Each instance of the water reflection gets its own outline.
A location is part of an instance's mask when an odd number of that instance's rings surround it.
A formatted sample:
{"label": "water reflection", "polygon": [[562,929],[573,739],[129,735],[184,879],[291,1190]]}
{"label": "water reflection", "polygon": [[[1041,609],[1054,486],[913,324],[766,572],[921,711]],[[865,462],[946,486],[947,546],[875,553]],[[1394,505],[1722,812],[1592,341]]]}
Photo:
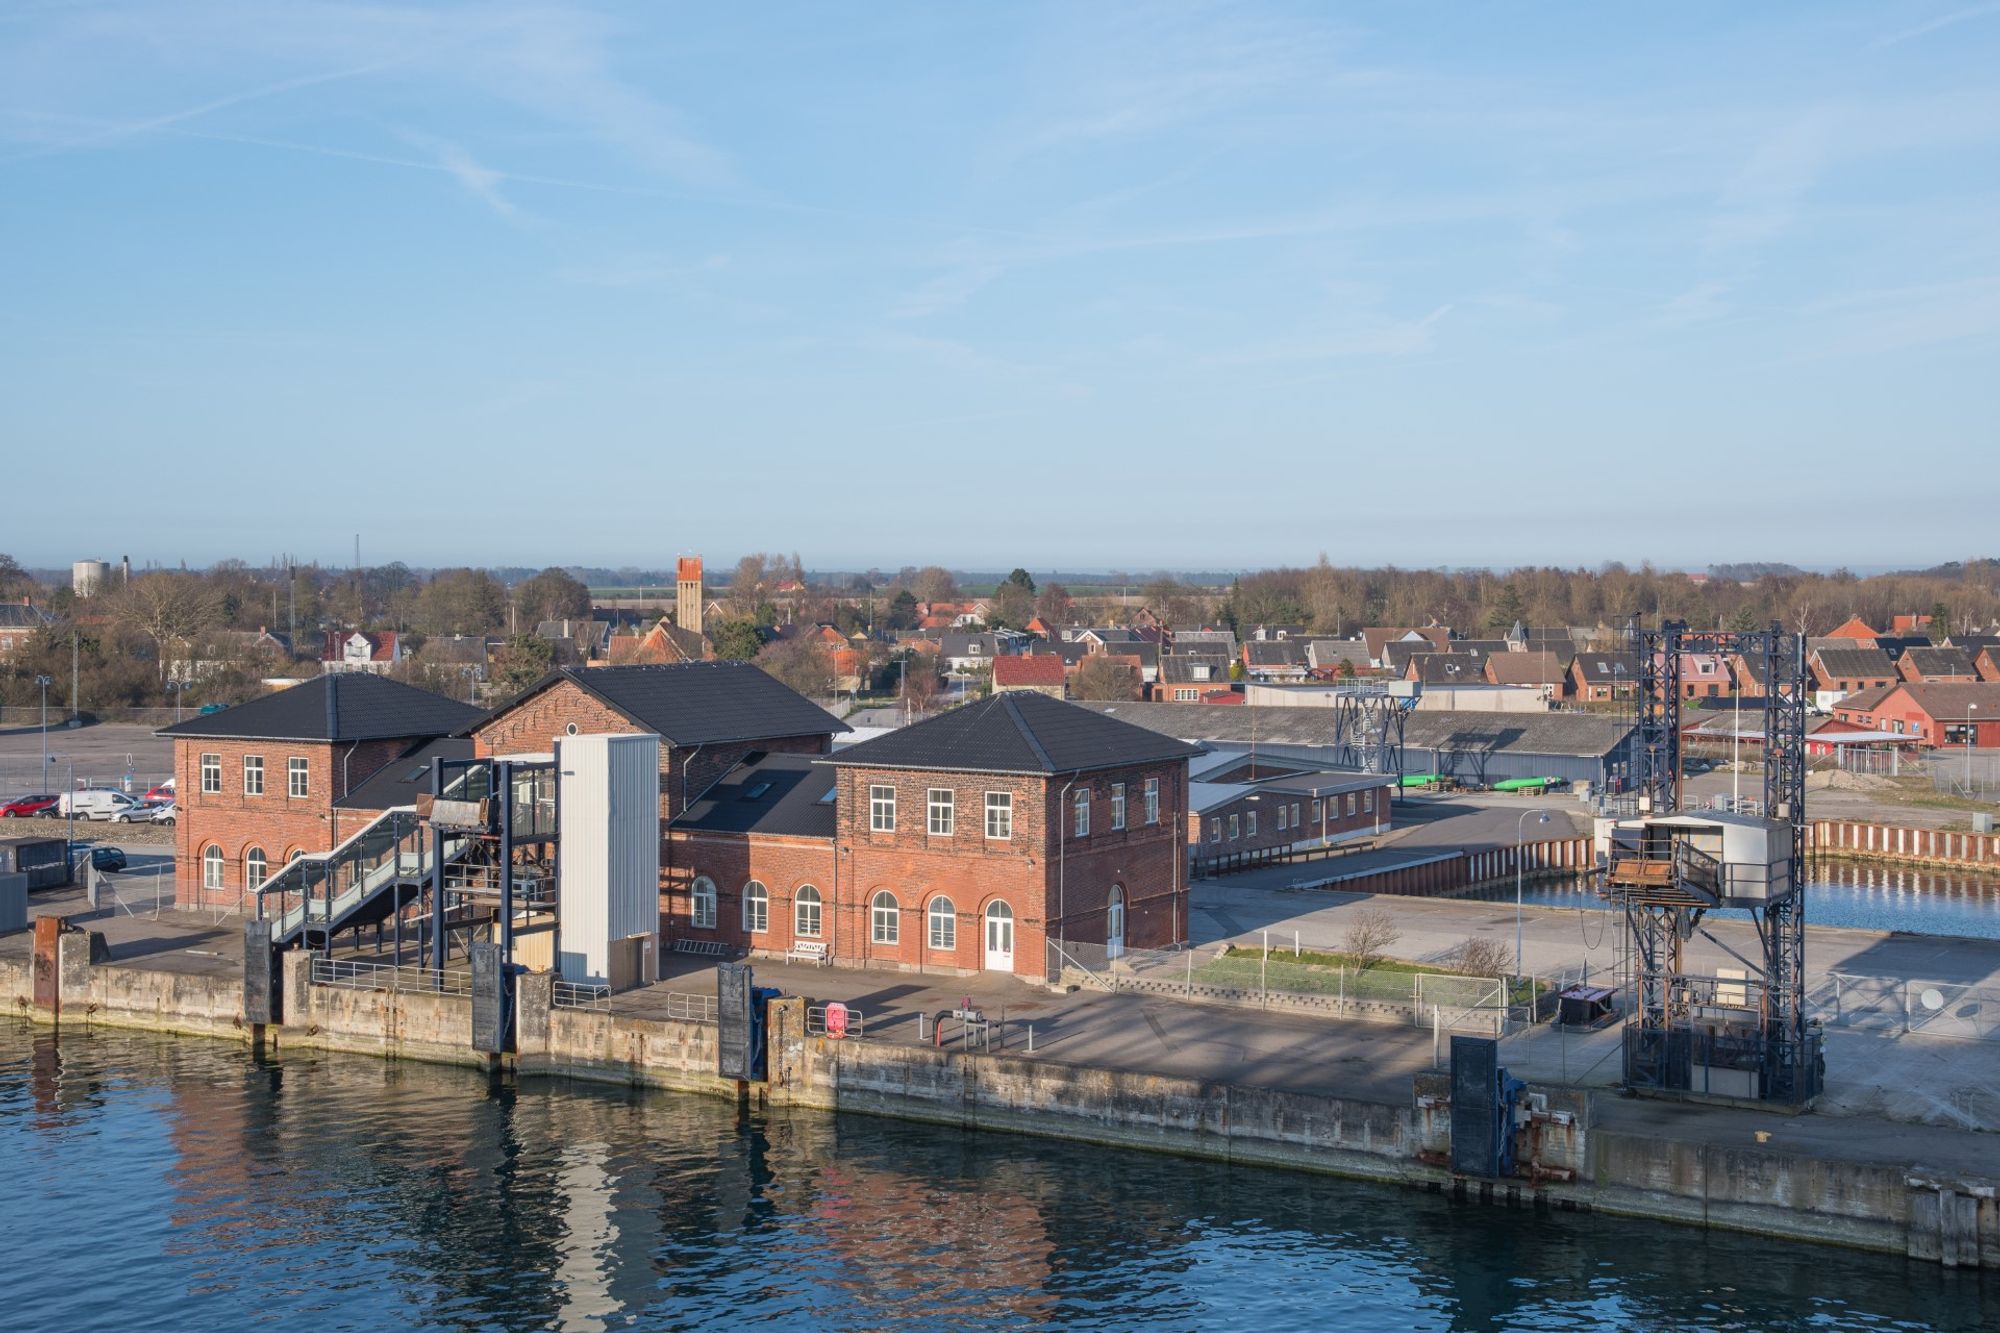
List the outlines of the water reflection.
{"label": "water reflection", "polygon": [[783,1328],[990,1327],[1480,1329],[1977,1327],[2000,1311],[1985,1279],[1885,1258],[1599,1218],[1510,1211],[1335,1180],[857,1118],[745,1113],[718,1101],[532,1083],[517,1091],[459,1071],[336,1057],[257,1062],[234,1047],[119,1035],[49,1034],[10,1024],[0,1031],[0,1157],[13,1272],[7,1323],[21,1327],[235,1327],[259,1321],[325,1328],[689,1328],[777,1320]]}
{"label": "water reflection", "polygon": [[[2000,878],[1975,873],[1826,860],[1811,864],[1807,916],[1809,924],[1937,935],[2000,939]],[[1529,905],[1602,908],[1607,904],[1590,879],[1527,883],[1522,898]],[[1482,900],[1512,902],[1515,896],[1512,884],[1481,889],[1474,896]]]}

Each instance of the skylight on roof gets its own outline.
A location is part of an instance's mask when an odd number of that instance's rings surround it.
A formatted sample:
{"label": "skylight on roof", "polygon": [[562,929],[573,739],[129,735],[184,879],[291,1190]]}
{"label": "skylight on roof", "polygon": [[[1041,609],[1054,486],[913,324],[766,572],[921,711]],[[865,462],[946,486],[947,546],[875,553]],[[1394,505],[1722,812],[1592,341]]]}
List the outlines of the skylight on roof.
{"label": "skylight on roof", "polygon": [[830,805],[834,804],[837,793],[837,788],[829,788],[815,803],[823,805]]}
{"label": "skylight on roof", "polygon": [[739,799],[745,801],[754,801],[759,799],[771,789],[772,784],[767,781],[758,783],[743,792]]}

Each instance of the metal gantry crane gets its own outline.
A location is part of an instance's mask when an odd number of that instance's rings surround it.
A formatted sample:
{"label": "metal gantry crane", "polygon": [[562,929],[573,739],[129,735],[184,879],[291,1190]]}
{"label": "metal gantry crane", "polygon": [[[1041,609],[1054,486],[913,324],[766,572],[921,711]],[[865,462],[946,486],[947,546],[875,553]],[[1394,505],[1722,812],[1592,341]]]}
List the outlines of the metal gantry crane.
{"label": "metal gantry crane", "polygon": [[[1800,1106],[1819,1094],[1823,1075],[1819,1032],[1804,1014],[1805,678],[1801,639],[1774,624],[1766,630],[1702,632],[1670,620],[1653,629],[1627,630],[1639,666],[1633,760],[1637,815],[1611,821],[1602,889],[1625,916],[1633,967],[1635,1013],[1624,1038],[1625,1085],[1647,1093]],[[1688,809],[1682,796],[1682,670],[1685,657],[1706,654],[1741,660],[1762,683],[1763,800],[1753,811]],[[1748,958],[1709,932],[1704,919],[1715,909],[1744,909],[1757,929],[1762,957]],[[1684,945],[1698,932],[1744,965],[1712,976],[1690,974],[1683,965]]]}

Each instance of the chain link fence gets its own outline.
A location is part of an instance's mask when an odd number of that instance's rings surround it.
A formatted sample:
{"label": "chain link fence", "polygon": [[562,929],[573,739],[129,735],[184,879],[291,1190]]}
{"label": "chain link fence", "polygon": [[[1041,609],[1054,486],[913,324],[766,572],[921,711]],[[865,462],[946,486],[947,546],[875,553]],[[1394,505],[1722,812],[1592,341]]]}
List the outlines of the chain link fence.
{"label": "chain link fence", "polygon": [[1500,1036],[1508,1030],[1510,987],[1504,979],[1418,971],[1387,962],[1359,968],[1338,958],[1334,951],[1307,947],[1219,946],[1174,950],[1109,949],[1100,944],[1050,940],[1048,972],[1069,984],[1116,992],[1136,992],[1200,1002],[1430,1027]]}
{"label": "chain link fence", "polygon": [[2000,1041],[2000,986],[1954,983],[1917,979],[1830,973],[1807,993],[1808,1012],[1828,1029],[1871,1032],[1889,1035],[1909,1033],[1969,1040]]}
{"label": "chain link fence", "polygon": [[1962,747],[1937,749],[1914,761],[1905,758],[1902,771],[1907,774],[1919,768],[1930,778],[1935,792],[1979,800],[2000,801],[2000,750]]}

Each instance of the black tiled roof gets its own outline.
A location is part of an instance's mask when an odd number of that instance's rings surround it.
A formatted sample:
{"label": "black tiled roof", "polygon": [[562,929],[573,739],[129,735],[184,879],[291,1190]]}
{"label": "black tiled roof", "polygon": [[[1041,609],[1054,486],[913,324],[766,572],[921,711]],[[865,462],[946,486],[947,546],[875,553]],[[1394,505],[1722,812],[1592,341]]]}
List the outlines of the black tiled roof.
{"label": "black tiled roof", "polygon": [[432,791],[431,770],[436,759],[464,760],[474,758],[475,748],[472,739],[461,737],[441,737],[413,745],[333,804],[340,808],[375,811],[413,804],[419,795]]}
{"label": "black tiled roof", "polygon": [[1921,648],[1913,647],[1905,651],[1904,658],[1920,677],[1950,676],[1977,677],[1971,654],[1960,648],[1938,647]]}
{"label": "black tiled roof", "polygon": [[1626,685],[1636,684],[1641,671],[1637,654],[1616,652],[1584,652],[1577,655],[1574,662],[1583,681],[1589,684]]}
{"label": "black tiled roof", "polygon": [[637,724],[680,746],[807,735],[831,735],[851,728],[754,665],[742,662],[715,661],[599,667],[565,667],[552,672],[495,713],[504,712],[560,680],[570,680]]}
{"label": "black tiled roof", "polygon": [[160,730],[160,736],[347,742],[365,740],[448,735],[466,729],[483,715],[477,708],[413,686],[366,672],[338,672],[317,677],[214,714],[196,716]]}
{"label": "black tiled roof", "polygon": [[1074,704],[1035,694],[1010,693],[954,710],[844,750],[821,763],[869,767],[1039,774],[1067,773],[1189,758],[1201,753],[1196,747]]}
{"label": "black tiled roof", "polygon": [[670,825],[676,829],[717,832],[752,833],[832,839],[835,833],[836,813],[834,802],[822,799],[831,794],[837,774],[808,755],[771,754],[750,757],[708,788]]}
{"label": "black tiled roof", "polygon": [[1822,648],[1814,654],[1821,671],[1826,677],[1836,679],[1892,679],[1897,675],[1896,667],[1881,649],[1872,647]]}

